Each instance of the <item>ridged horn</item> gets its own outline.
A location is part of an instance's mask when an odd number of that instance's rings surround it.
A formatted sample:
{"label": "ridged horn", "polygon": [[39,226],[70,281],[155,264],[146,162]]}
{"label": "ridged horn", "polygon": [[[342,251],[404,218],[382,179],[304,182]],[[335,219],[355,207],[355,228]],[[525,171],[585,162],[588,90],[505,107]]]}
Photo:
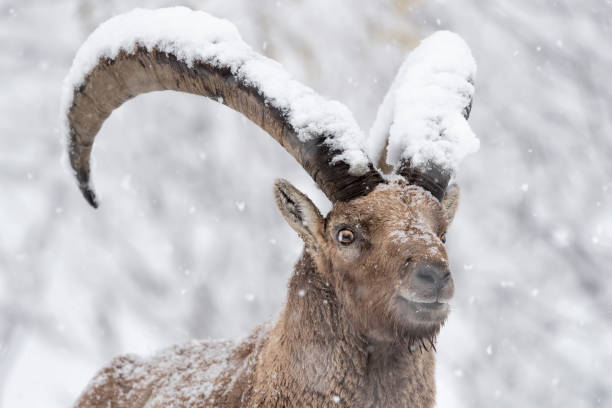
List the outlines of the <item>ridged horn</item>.
{"label": "ridged horn", "polygon": [[473,82],[476,71],[476,64],[466,43],[456,34],[446,31],[438,31],[422,41],[420,45],[407,56],[398,73],[380,108],[369,137],[369,152],[383,171],[392,171],[404,177],[409,183],[423,187],[439,200],[444,197],[446,189],[460,162],[465,156],[478,150],[479,142],[467,123],[471,109],[474,90]]}
{"label": "ridged horn", "polygon": [[[396,173],[404,177],[408,183],[420,186],[427,190],[440,201],[443,199],[450,181],[456,170],[454,167],[439,163],[434,160],[429,160],[424,164],[413,166],[410,158],[401,158]],[[467,104],[462,111],[462,115],[465,120],[468,120],[472,105],[471,95],[469,99],[466,103]],[[442,132],[446,131],[443,128]]]}
{"label": "ridged horn", "polygon": [[366,194],[382,181],[382,177],[371,163],[360,141],[360,131],[347,109],[337,102],[328,101],[291,78],[279,64],[254,52],[242,41],[233,24],[183,7],[157,10],[138,10],[113,18],[99,27],[88,39],[79,51],[65,85],[66,130],[70,163],[75,172],[82,194],[92,206],[97,207],[97,202],[90,178],[90,157],[95,138],[103,123],[115,109],[128,100],[146,92],[169,90],[201,95],[222,103],[243,114],[267,132],[298,161],[332,202],[349,200]]}

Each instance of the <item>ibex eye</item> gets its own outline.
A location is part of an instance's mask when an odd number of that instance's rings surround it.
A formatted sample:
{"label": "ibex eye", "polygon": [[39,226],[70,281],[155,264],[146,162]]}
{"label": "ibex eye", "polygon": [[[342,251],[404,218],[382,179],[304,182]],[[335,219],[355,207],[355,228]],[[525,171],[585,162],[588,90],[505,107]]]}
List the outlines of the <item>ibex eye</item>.
{"label": "ibex eye", "polygon": [[444,234],[440,235],[440,237],[439,237],[442,242],[445,243],[446,243],[446,233],[442,233]]}
{"label": "ibex eye", "polygon": [[347,229],[343,229],[338,232],[338,236],[337,238],[339,243],[343,245],[348,245],[352,243],[354,241],[355,237],[354,233],[351,230]]}

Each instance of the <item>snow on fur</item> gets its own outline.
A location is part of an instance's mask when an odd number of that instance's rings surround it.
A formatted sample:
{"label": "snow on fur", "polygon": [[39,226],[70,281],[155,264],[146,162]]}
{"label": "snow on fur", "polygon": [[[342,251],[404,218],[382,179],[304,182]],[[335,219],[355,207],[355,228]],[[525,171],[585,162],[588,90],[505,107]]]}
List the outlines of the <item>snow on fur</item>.
{"label": "snow on fur", "polygon": [[420,45],[407,56],[383,102],[379,109],[368,139],[368,150],[375,163],[380,159],[388,136],[387,163],[397,168],[400,159],[411,159],[411,164],[415,167],[423,167],[430,161],[451,172],[455,171],[459,163],[466,155],[476,152],[479,148],[479,141],[462,114],[472,99],[474,91],[473,81],[476,71],[476,65],[469,48],[462,38],[455,34],[447,31],[438,31],[422,41]]}
{"label": "snow on fur", "polygon": [[80,86],[102,58],[115,58],[120,51],[133,52],[140,46],[173,54],[190,66],[196,61],[200,61],[229,69],[242,80],[258,89],[270,104],[286,113],[300,140],[304,142],[318,135],[327,135],[326,143],[342,152],[332,160],[349,163],[351,175],[362,175],[367,169],[369,161],[365,151],[364,137],[350,112],[343,104],[323,98],[291,77],[280,64],[253,51],[242,39],[236,27],[229,21],[217,18],[201,11],[194,11],[184,7],[174,7],[154,10],[138,9],[112,18],[99,26],[88,38],[78,50],[69,73],[64,82],[62,98],[62,135],[67,138],[68,132],[67,114],[72,104],[74,90]]}

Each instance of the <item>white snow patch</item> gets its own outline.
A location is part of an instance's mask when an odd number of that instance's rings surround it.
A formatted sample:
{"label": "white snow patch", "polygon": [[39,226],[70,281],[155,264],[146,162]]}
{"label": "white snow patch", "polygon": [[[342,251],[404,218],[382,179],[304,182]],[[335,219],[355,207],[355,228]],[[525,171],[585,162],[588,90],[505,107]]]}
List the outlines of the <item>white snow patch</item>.
{"label": "white snow patch", "polygon": [[466,43],[456,34],[446,31],[438,31],[422,41],[420,45],[407,56],[380,107],[368,138],[368,151],[374,162],[378,162],[388,138],[386,162],[396,168],[400,159],[411,159],[412,166],[423,167],[430,161],[451,172],[456,170],[461,160],[468,154],[476,152],[479,148],[479,141],[462,114],[472,99],[474,91],[473,81],[476,71],[476,64]]}
{"label": "white snow patch", "polygon": [[154,10],[139,9],[114,17],[100,25],[87,39],[77,52],[71,68],[64,82],[61,105],[62,125],[61,135],[67,140],[68,131],[67,114],[72,104],[74,91],[80,87],[101,58],[115,58],[121,51],[134,52],[138,46],[150,50],[156,49],[172,54],[190,66],[199,61],[223,68],[228,68],[240,79],[259,90],[268,103],[286,113],[290,123],[301,141],[305,142],[321,135],[326,135],[325,143],[342,153],[333,158],[332,162],[343,161],[350,165],[349,172],[354,175],[364,174],[368,167],[369,160],[365,152],[365,138],[348,109],[340,102],[327,100],[291,77],[280,64],[255,52],[242,39],[236,27],[229,21],[217,18],[201,11],[194,11],[185,7],[174,7]]}
{"label": "white snow patch", "polygon": [[236,207],[239,212],[244,212],[246,207],[246,203],[243,201],[236,201],[235,204]]}
{"label": "white snow patch", "polygon": [[[211,394],[215,388],[215,382],[223,375],[229,378],[229,388],[242,374],[250,375],[257,359],[257,351],[245,358],[236,358],[234,354],[237,346],[244,343],[220,340],[194,340],[187,344],[171,346],[156,353],[149,358],[142,358],[136,355],[127,355],[116,358],[93,378],[85,392],[90,394],[95,388],[111,383],[117,378],[128,379],[131,383],[131,388],[127,392],[126,399],[133,398],[132,393],[137,394],[148,388],[154,387],[155,391],[148,398],[146,406],[157,406],[172,407],[201,405]],[[259,327],[257,332],[246,340],[259,349],[267,337],[270,326],[266,325]]]}

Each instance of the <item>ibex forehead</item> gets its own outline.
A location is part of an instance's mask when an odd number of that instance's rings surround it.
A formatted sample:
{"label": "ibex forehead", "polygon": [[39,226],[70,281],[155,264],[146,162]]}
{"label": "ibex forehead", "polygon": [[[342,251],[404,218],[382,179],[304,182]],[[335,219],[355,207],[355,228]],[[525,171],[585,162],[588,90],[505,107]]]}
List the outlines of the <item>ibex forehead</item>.
{"label": "ibex forehead", "polygon": [[420,187],[399,182],[390,184],[381,184],[369,194],[350,201],[337,203],[327,218],[327,222],[340,223],[362,223],[365,229],[369,225],[391,225],[413,221],[428,224],[434,232],[443,232],[447,227],[441,204],[431,193]]}

